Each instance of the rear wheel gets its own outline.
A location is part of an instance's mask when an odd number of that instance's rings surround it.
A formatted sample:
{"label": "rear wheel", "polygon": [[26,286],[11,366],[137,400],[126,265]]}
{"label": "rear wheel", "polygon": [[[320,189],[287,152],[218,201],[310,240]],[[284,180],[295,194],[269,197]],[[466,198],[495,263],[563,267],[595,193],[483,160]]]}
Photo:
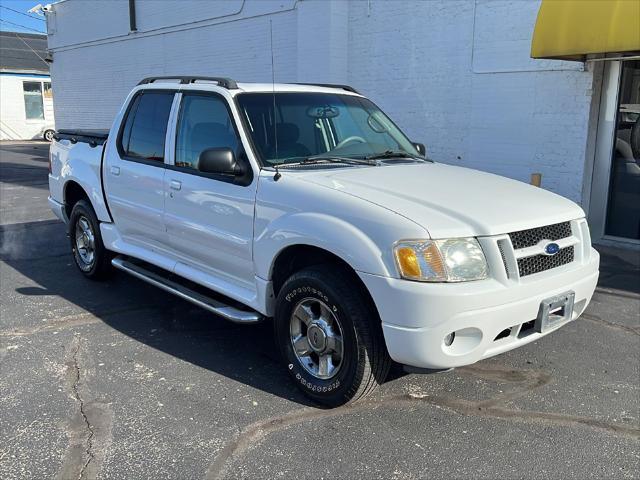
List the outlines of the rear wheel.
{"label": "rear wheel", "polygon": [[105,277],[112,272],[111,261],[113,254],[105,249],[101,236],[99,227],[99,223],[92,207],[86,200],[80,200],[73,207],[69,223],[69,236],[72,251],[76,265],[79,269],[87,278],[94,279],[100,279]]}
{"label": "rear wheel", "polygon": [[317,402],[333,407],[357,400],[372,392],[386,377],[390,363],[382,335],[379,316],[364,291],[353,284],[339,267],[320,266],[309,268],[293,274],[281,288],[277,300],[275,325],[276,337],[289,372],[297,386],[307,395]]}

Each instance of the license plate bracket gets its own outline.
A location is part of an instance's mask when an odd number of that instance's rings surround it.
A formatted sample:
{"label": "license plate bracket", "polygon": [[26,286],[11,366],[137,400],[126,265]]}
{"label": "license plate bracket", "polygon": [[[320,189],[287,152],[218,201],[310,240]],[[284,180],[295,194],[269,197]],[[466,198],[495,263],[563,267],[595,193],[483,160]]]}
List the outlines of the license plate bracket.
{"label": "license plate bracket", "polygon": [[535,322],[535,331],[539,333],[544,333],[572,319],[575,297],[575,292],[571,291],[548,298],[543,300],[540,305],[538,315]]}

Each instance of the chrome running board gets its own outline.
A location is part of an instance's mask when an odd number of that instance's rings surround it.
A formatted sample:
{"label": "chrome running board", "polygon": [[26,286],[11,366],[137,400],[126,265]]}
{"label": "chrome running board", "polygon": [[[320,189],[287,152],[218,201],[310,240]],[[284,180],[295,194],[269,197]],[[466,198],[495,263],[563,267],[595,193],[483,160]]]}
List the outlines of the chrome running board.
{"label": "chrome running board", "polygon": [[111,262],[114,267],[170,293],[209,311],[227,320],[238,323],[256,323],[263,319],[262,315],[253,311],[245,311],[226,304],[190,289],[187,287],[167,278],[136,263],[129,261],[123,257],[117,255]]}

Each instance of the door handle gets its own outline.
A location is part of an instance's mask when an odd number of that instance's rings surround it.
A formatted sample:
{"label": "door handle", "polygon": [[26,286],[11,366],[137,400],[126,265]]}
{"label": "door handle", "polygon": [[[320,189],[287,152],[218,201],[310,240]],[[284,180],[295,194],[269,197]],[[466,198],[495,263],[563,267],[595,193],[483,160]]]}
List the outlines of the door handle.
{"label": "door handle", "polygon": [[174,190],[180,190],[181,188],[181,182],[176,180],[171,180],[170,184],[170,188]]}
{"label": "door handle", "polygon": [[111,166],[110,169],[111,174],[116,176],[120,175],[120,168],[116,166]]}

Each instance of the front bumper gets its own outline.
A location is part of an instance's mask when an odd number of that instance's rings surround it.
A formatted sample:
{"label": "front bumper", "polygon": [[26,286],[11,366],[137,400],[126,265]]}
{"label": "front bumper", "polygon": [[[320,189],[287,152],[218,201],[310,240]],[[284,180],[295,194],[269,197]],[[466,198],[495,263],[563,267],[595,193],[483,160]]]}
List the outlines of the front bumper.
{"label": "front bumper", "polygon": [[[392,359],[403,364],[421,368],[442,369],[467,365],[532,342],[549,333],[538,333],[529,328],[530,322],[536,319],[541,302],[549,297],[570,291],[576,292],[572,321],[584,311],[592,296],[598,280],[599,254],[592,248],[587,260],[553,269],[515,281],[500,281],[493,279],[472,282],[429,284],[360,273],[359,275],[371,294],[380,314],[387,348]],[[445,346],[444,338],[452,332],[457,333],[451,346]]]}

